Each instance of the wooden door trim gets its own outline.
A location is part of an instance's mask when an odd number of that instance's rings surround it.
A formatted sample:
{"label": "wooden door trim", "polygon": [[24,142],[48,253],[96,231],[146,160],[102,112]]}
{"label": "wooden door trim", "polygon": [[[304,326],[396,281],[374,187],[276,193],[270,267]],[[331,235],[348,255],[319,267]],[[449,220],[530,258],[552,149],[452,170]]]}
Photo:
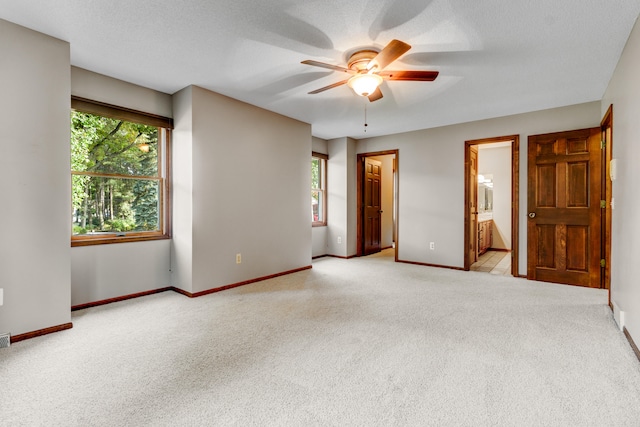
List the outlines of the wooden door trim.
{"label": "wooden door trim", "polygon": [[606,207],[602,222],[602,255],[605,260],[605,265],[601,279],[601,287],[608,290],[609,305],[611,305],[611,248],[612,226],[612,213],[611,209],[612,191],[612,182],[610,178],[610,162],[613,157],[612,153],[613,135],[613,105],[610,105],[601,122],[601,137],[605,144],[605,149],[603,153],[602,178],[602,189],[603,195],[602,199],[606,201]]}
{"label": "wooden door trim", "polygon": [[465,229],[464,236],[464,270],[470,270],[470,263],[468,249],[470,242],[469,230],[470,220],[468,208],[470,193],[469,189],[470,167],[469,162],[471,147],[484,144],[503,142],[512,142],[511,193],[512,201],[511,218],[511,274],[515,277],[520,277],[518,272],[519,220],[519,135],[509,135],[496,137],[465,141],[464,168],[464,225]]}
{"label": "wooden door trim", "polygon": [[389,155],[395,155],[395,163],[396,185],[394,188],[394,202],[396,206],[396,219],[394,232],[396,237],[395,244],[395,261],[398,262],[399,232],[399,196],[399,149],[374,152],[357,153],[356,178],[357,228],[356,256],[361,257],[363,254],[363,204],[364,195],[362,190],[363,184],[363,172],[364,174],[363,161],[365,157],[375,157]]}

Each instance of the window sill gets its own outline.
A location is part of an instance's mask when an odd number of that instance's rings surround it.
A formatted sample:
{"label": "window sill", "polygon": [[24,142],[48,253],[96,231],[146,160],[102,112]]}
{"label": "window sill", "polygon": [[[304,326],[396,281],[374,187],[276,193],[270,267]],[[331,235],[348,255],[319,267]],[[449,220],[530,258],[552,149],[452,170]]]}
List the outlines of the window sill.
{"label": "window sill", "polygon": [[121,236],[99,237],[72,237],[71,242],[71,247],[88,246],[108,244],[121,243],[141,242],[145,241],[166,240],[172,238],[168,235],[162,234],[156,234],[152,235],[131,235]]}
{"label": "window sill", "polygon": [[327,223],[325,222],[313,222],[312,225],[312,227],[326,227],[327,225]]}

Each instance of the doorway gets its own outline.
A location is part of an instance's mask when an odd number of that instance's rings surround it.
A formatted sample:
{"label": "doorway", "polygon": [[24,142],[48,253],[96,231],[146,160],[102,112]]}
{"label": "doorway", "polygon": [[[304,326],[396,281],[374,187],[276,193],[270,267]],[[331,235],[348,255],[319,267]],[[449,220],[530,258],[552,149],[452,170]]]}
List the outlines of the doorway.
{"label": "doorway", "polygon": [[377,253],[385,249],[394,248],[395,258],[397,262],[398,246],[397,238],[398,220],[398,211],[397,207],[398,193],[398,150],[375,152],[357,154],[357,193],[356,197],[358,202],[357,217],[357,249],[356,256],[363,256]]}
{"label": "doorway", "polygon": [[[492,246],[505,251],[509,251],[511,276],[518,277],[518,224],[519,202],[519,135],[497,137],[466,141],[465,146],[464,211],[464,269],[468,271],[481,254]],[[491,170],[484,170],[481,161],[482,151],[488,147],[501,148],[510,148],[510,156],[506,160],[507,165],[501,164],[500,168],[507,170],[500,179],[502,188],[497,196],[501,198],[502,203],[509,199],[506,203],[506,213],[501,213],[498,217],[494,218],[493,208],[494,202],[493,198],[495,190],[493,186],[495,181]]]}

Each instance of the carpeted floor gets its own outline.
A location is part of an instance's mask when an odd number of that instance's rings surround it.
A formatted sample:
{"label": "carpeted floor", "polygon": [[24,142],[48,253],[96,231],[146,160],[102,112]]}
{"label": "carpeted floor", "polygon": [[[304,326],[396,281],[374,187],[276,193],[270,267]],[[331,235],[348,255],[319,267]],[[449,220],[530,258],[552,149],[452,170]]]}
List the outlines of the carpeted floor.
{"label": "carpeted floor", "polygon": [[394,263],[392,258],[382,255],[348,260],[325,258],[314,261],[314,269],[194,299],[170,292],[75,312],[71,330],[17,343],[0,351],[0,426],[143,426],[254,425],[333,426],[640,426],[640,364],[612,320],[606,291],[536,282],[475,272],[465,272]]}

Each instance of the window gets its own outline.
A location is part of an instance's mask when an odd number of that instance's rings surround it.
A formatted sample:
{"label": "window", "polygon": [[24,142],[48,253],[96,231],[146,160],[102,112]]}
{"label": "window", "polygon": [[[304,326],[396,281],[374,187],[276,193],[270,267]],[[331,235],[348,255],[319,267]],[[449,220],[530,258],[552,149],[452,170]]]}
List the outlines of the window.
{"label": "window", "polygon": [[73,97],[71,117],[72,234],[72,246],[159,239],[169,238],[169,210],[168,205],[169,183],[169,148],[172,120],[79,98]]}
{"label": "window", "polygon": [[326,218],[326,202],[327,198],[326,189],[326,185],[327,155],[313,152],[311,162],[311,198],[312,226],[326,226],[327,223]]}

